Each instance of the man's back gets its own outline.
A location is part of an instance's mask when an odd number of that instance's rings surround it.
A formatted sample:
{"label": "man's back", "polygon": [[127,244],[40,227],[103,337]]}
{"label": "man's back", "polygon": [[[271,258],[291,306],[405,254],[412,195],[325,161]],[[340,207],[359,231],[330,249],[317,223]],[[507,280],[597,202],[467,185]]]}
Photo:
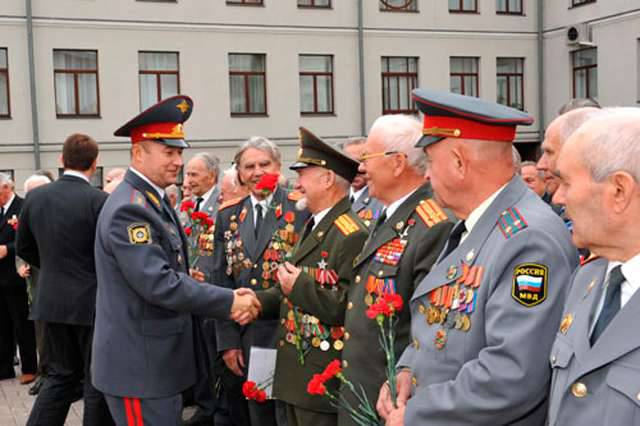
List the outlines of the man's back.
{"label": "man's back", "polygon": [[39,290],[32,308],[32,318],[38,320],[85,325],[92,324],[95,306],[96,281],[94,255],[95,232],[98,215],[107,197],[106,193],[91,187],[87,182],[78,177],[65,175],[56,182],[34,190],[28,194],[21,217],[17,246],[17,253],[29,263],[40,267]]}

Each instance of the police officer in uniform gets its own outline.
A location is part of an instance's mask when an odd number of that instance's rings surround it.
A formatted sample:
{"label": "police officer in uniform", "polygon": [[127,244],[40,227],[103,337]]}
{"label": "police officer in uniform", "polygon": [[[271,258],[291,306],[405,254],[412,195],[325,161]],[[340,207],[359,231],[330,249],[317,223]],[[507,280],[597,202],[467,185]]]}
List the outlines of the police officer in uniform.
{"label": "police officer in uniform", "polygon": [[624,111],[612,111],[588,121],[574,133],[562,148],[557,164],[560,185],[554,199],[564,206],[573,223],[573,241],[579,248],[586,248],[597,254],[586,260],[573,276],[569,286],[570,292],[550,356],[553,372],[549,403],[548,424],[566,426],[592,424],[623,425],[640,425],[640,342],[637,326],[640,320],[640,228],[636,222],[640,212],[640,124],[640,109],[635,108]]}
{"label": "police officer in uniform", "polygon": [[[355,275],[354,284],[349,287],[348,300],[345,322],[345,347],[343,351],[343,366],[353,382],[362,385],[372,405],[375,405],[380,387],[386,379],[385,369],[386,361],[385,353],[379,345],[371,343],[378,341],[379,329],[377,323],[366,318],[366,310],[383,293],[395,293],[400,295],[404,301],[409,301],[416,287],[431,268],[446,241],[453,224],[432,196],[431,185],[424,183],[426,160],[423,150],[414,146],[422,135],[422,124],[412,117],[401,115],[387,115],[377,119],[370,130],[367,142],[363,147],[360,169],[365,175],[371,190],[385,205],[381,215],[363,249],[354,262]],[[399,315],[394,327],[396,335],[396,360],[409,342],[410,326],[409,309],[404,309]],[[338,414],[340,425],[355,425],[347,412],[341,410]],[[396,154],[388,155],[378,154],[394,150]],[[348,398],[352,395],[347,391],[343,395]],[[357,406],[357,402],[352,400],[352,406]]]}
{"label": "police officer in uniform", "polygon": [[[281,166],[280,151],[274,143],[264,137],[253,137],[246,141],[236,153],[235,160],[238,170],[238,179],[249,188],[250,194],[239,199],[231,200],[221,205],[216,223],[215,238],[214,274],[225,287],[233,289],[249,288],[259,293],[276,285],[277,267],[288,258],[300,237],[300,233],[309,212],[295,210],[295,203],[299,196],[277,185],[273,191],[263,189],[259,183],[265,183],[268,175],[279,175]],[[243,327],[231,321],[216,321],[218,351],[222,354],[226,367],[221,376],[228,402],[231,420],[238,425],[283,425],[286,416],[283,407],[277,408],[273,400],[260,404],[254,401],[246,402],[240,390],[248,372],[249,356],[251,346],[275,348],[277,324],[276,319],[261,319]]]}
{"label": "police officer in uniform", "polygon": [[557,323],[560,319],[567,281],[577,262],[577,254],[564,223],[514,173],[512,162],[512,144],[517,124],[531,124],[533,119],[523,112],[476,98],[416,88],[412,94],[424,116],[423,138],[417,144],[425,149],[430,161],[429,174],[437,200],[452,211],[459,219],[435,265],[418,286],[410,302],[412,343],[404,352],[399,362],[397,407],[391,402],[388,385],[381,387],[378,409],[389,425],[494,425],[501,424],[540,425],[544,423],[550,371],[548,357]]}
{"label": "police officer in uniform", "polygon": [[132,139],[131,165],[123,181],[109,197],[98,219],[95,249],[97,281],[96,316],[92,355],[92,377],[95,387],[104,392],[110,410],[117,425],[181,425],[182,391],[193,385],[199,372],[195,353],[192,314],[216,318],[239,317],[246,313],[257,315],[260,305],[250,291],[233,291],[199,283],[189,276],[185,235],[164,194],[164,188],[175,182],[182,163],[182,150],[187,146],[181,124],[191,115],[193,104],[188,96],[177,96],[162,101],[143,112],[115,132],[115,136],[128,136]]}

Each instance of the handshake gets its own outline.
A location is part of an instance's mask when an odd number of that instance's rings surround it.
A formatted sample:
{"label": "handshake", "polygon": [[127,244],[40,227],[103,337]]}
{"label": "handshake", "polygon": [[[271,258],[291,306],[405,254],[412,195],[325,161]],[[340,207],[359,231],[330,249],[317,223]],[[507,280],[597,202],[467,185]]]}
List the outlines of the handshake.
{"label": "handshake", "polygon": [[234,297],[230,315],[231,319],[241,325],[245,325],[253,321],[260,315],[262,308],[261,304],[257,298],[254,291],[248,288],[241,288],[234,290]]}

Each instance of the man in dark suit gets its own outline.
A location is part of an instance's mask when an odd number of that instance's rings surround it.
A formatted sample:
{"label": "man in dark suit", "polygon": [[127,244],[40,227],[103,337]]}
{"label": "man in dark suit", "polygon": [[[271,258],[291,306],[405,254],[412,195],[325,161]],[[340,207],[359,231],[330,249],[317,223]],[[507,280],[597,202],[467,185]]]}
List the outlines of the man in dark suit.
{"label": "man in dark suit", "polygon": [[18,275],[15,266],[15,240],[19,214],[24,201],[14,193],[14,185],[10,177],[0,172],[0,380],[14,377],[13,359],[15,350],[15,344],[17,342],[20,352],[22,375],[19,382],[23,384],[31,383],[35,378],[37,370],[37,362],[34,325],[28,318],[29,311],[26,285],[25,280]]}
{"label": "man in dark suit", "polygon": [[84,425],[113,424],[103,397],[92,385],[88,379],[90,368],[90,354],[95,308],[96,281],[93,244],[98,215],[107,197],[106,193],[92,187],[88,179],[95,173],[99,149],[97,143],[87,135],[73,134],[67,138],[63,146],[62,159],[65,171],[63,176],[56,182],[32,190],[28,194],[20,217],[16,248],[17,254],[28,263],[40,269],[38,288],[32,307],[31,319],[44,322],[44,332],[49,358],[48,376],[35,402],[27,425],[63,425],[77,387],[84,379]]}

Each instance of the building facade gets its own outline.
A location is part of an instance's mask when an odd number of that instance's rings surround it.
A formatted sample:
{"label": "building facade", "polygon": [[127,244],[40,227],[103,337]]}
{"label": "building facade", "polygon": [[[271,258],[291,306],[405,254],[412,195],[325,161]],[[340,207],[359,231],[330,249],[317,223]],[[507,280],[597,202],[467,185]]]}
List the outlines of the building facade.
{"label": "building facade", "polygon": [[526,159],[534,157],[544,125],[554,117],[559,106],[574,96],[592,96],[605,105],[635,105],[640,98],[640,6],[633,0],[176,0],[3,0],[0,6],[0,169],[12,173],[19,185],[35,168],[58,169],[62,141],[71,133],[82,132],[93,136],[101,145],[100,170],[128,164],[128,141],[112,136],[115,129],[154,101],[180,92],[194,98],[194,112],[185,129],[193,149],[186,152],[211,151],[228,165],[238,144],[253,134],[269,137],[282,146],[286,165],[295,157],[298,126],[305,126],[333,143],[361,134],[383,113],[416,112],[408,94],[414,86],[451,90],[504,103],[527,111],[536,117],[536,124],[519,130],[517,142]]}

